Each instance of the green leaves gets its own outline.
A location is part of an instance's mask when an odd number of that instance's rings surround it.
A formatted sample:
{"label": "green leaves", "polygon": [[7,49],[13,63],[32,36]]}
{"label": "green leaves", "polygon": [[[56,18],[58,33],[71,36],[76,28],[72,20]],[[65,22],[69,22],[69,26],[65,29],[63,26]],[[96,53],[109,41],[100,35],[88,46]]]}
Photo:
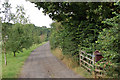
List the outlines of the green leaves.
{"label": "green leaves", "polygon": [[27,33],[32,33],[26,29],[29,29],[25,27],[27,26],[25,26],[21,24],[17,23],[18,24],[13,25],[10,30],[8,36],[8,40],[6,44],[7,48],[8,51],[15,52],[22,50],[22,48],[28,48],[32,45],[32,41],[31,43],[32,39],[31,37],[33,37],[29,34]]}
{"label": "green leaves", "polygon": [[[42,7],[44,10],[45,15],[46,13],[53,19],[57,21],[51,25],[52,27],[52,31],[50,39],[50,41],[52,49],[56,48],[57,47],[61,47],[63,52],[63,54],[68,54],[73,56],[77,54],[78,54],[79,48],[80,48],[83,50],[92,54],[95,50],[99,50],[104,54],[105,60],[109,60],[113,62],[119,62],[120,60],[117,56],[118,56],[118,52],[120,52],[120,50],[118,50],[118,43],[120,40],[118,36],[119,30],[120,21],[119,8],[119,4],[118,2],[115,6],[114,3],[102,3],[104,2],[98,3],[89,2],[83,3],[71,3],[67,2],[61,3],[38,3],[40,2],[36,3],[38,8]],[[113,11],[113,15],[112,13]],[[120,46],[120,43],[119,44]]]}
{"label": "green leaves", "polygon": [[26,14],[23,6],[18,6],[16,7],[17,11],[16,9],[16,14],[12,15],[14,16],[13,21],[16,25],[16,23],[26,24],[30,23],[28,16],[26,18]]}
{"label": "green leaves", "polygon": [[[50,30],[48,28],[44,27],[37,27],[32,24],[24,24],[24,25],[20,23],[13,24],[7,23],[3,23],[2,26],[2,31],[3,41],[6,35],[7,36],[9,37],[6,39],[6,43],[4,40],[3,49],[5,48],[4,46],[6,45],[6,48],[7,52],[12,52],[16,53],[17,52],[22,51],[23,48],[27,48],[26,49],[33,45],[34,44],[38,44],[44,41],[47,41],[49,36]],[[45,37],[40,37],[43,35]]]}
{"label": "green leaves", "polygon": [[117,15],[112,18],[108,19],[107,18],[104,22],[103,20],[102,23],[107,24],[111,27],[110,28],[106,28],[102,30],[104,31],[98,33],[101,33],[99,34],[97,42],[99,43],[97,46],[97,48],[99,48],[103,54],[104,58],[102,58],[106,61],[110,62],[106,67],[107,75],[111,76],[112,77],[116,77],[118,78],[120,74],[119,75],[120,71],[119,69],[118,71],[119,65],[116,64],[120,63],[120,53],[119,55],[120,51],[119,49],[120,41],[119,43],[120,39],[118,35],[120,34],[119,32],[120,30],[119,26],[120,20],[120,14],[116,12],[113,12],[113,14]]}

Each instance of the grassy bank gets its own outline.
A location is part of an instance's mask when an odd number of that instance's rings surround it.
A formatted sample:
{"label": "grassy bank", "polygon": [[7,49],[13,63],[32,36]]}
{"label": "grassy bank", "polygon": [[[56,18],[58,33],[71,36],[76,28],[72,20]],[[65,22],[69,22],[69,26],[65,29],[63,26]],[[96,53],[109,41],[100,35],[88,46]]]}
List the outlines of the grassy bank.
{"label": "grassy bank", "polygon": [[29,49],[24,49],[23,52],[17,53],[16,52],[16,57],[13,57],[13,53],[11,54],[7,54],[7,66],[5,65],[4,60],[4,54],[3,56],[2,60],[3,58],[2,63],[2,78],[17,78],[25,61],[33,50],[37,48],[37,47],[42,45],[46,43],[47,42],[43,42],[43,43],[36,45],[31,46]]}
{"label": "grassy bank", "polygon": [[54,54],[52,55],[54,55],[59,59],[70,69],[71,69],[76,73],[81,75],[82,77],[87,78],[92,78],[92,75],[83,68],[81,67],[76,63],[74,61],[70,56],[64,55],[63,55],[61,50],[58,48],[55,49],[50,51]]}

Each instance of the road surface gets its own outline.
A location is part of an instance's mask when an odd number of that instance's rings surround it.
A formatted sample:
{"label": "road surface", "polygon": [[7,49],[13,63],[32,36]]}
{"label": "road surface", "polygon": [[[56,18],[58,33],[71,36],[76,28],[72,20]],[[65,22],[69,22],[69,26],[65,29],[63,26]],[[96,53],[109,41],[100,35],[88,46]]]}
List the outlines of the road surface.
{"label": "road surface", "polygon": [[71,70],[69,69],[59,60],[51,53],[50,48],[49,42],[47,42],[47,43],[39,47],[33,51],[32,52],[31,54],[26,61],[24,65],[20,74],[19,78],[83,78],[80,75],[76,74]]}

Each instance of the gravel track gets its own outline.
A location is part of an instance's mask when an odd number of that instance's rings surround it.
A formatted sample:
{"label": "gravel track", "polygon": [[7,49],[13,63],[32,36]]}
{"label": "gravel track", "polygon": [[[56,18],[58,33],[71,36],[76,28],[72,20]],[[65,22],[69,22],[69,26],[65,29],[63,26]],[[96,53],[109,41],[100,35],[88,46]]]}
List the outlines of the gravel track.
{"label": "gravel track", "polygon": [[76,74],[71,70],[66,67],[66,65],[65,65],[51,53],[50,48],[49,42],[48,42],[43,45],[34,50],[28,58],[22,68],[22,70],[20,74],[19,78],[83,78],[80,75]]}

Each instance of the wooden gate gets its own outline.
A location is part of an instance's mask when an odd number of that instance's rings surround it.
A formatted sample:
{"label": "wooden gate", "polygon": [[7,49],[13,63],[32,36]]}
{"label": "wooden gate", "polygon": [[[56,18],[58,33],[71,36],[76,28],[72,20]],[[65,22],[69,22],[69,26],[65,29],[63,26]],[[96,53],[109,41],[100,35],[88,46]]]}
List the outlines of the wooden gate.
{"label": "wooden gate", "polygon": [[100,67],[100,65],[98,64],[96,65],[94,52],[93,54],[89,54],[84,51],[80,51],[79,55],[80,59],[80,66],[84,68],[93,75],[93,78],[101,78],[99,77],[103,78],[104,76],[104,71],[105,73],[104,68]]}

